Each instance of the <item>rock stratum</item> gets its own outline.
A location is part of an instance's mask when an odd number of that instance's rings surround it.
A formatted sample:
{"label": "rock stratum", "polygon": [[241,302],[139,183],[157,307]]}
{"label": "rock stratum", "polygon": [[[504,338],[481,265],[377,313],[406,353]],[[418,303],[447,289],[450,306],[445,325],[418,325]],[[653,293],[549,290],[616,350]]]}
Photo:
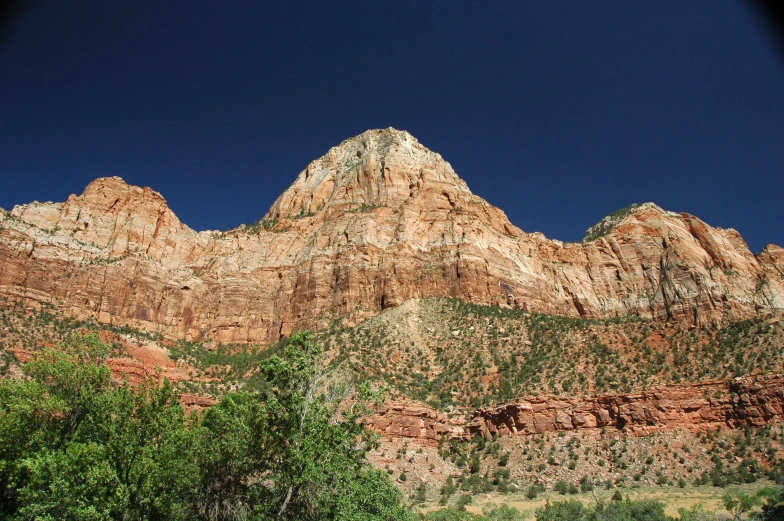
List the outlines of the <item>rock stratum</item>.
{"label": "rock stratum", "polygon": [[351,325],[414,297],[455,297],[475,303],[511,306],[534,312],[585,317],[637,316],[683,321],[698,325],[784,311],[784,249],[771,244],[755,257],[737,231],[711,227],[693,215],[667,212],[650,203],[610,216],[592,230],[582,244],[560,242],[513,226],[502,211],[473,194],[448,163],[405,131],[371,130],[337,145],[304,169],[258,224],[224,232],[197,232],[180,222],[157,191],[131,186],[118,177],[96,179],[78,196],[72,195],[63,203],[31,203],[0,212],[0,300],[6,305],[52,309],[65,316],[159,332],[171,339],[208,340],[218,343],[267,343],[304,328],[318,329],[339,318]]}
{"label": "rock stratum", "polygon": [[469,440],[479,436],[483,437],[538,434],[560,431],[598,431],[603,428],[618,431],[628,435],[645,436],[658,432],[681,428],[692,432],[723,427],[736,428],[746,425],[757,426],[784,421],[784,375],[770,375],[758,378],[739,378],[735,380],[706,382],[684,386],[673,386],[631,394],[612,394],[581,398],[547,397],[532,398],[496,407],[487,407],[474,411],[469,419],[464,416],[453,417],[427,406],[415,404],[390,404],[376,413],[368,422],[369,428],[388,437],[410,438],[432,443],[444,438]]}

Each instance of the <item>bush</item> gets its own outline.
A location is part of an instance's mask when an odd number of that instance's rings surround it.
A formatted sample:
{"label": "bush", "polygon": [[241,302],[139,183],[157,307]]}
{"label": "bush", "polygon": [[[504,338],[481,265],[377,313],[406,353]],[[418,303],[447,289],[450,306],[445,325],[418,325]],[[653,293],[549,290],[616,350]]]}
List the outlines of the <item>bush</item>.
{"label": "bush", "polygon": [[415,499],[418,503],[422,503],[426,501],[427,497],[427,488],[425,483],[420,483],[416,490]]}
{"label": "bush", "polygon": [[599,503],[591,508],[585,506],[582,502],[575,500],[570,500],[552,503],[548,503],[535,511],[536,521],[583,521],[606,520],[629,521],[673,521],[664,514],[664,504],[654,500],[624,501],[615,501]]}
{"label": "bush", "polygon": [[508,464],[510,455],[507,451],[500,456],[499,461],[499,465],[501,466],[505,466]]}
{"label": "bush", "polygon": [[542,507],[536,509],[535,514],[536,521],[581,521],[587,519],[589,511],[581,501],[571,500],[552,503],[548,503]]}
{"label": "bush", "polygon": [[531,484],[527,489],[525,494],[526,498],[531,499],[535,499],[538,495],[540,493],[544,492],[544,486],[537,484]]}
{"label": "bush", "polygon": [[472,503],[472,495],[470,494],[464,494],[459,497],[457,501],[456,506],[459,510],[465,510],[465,506],[471,503]]}

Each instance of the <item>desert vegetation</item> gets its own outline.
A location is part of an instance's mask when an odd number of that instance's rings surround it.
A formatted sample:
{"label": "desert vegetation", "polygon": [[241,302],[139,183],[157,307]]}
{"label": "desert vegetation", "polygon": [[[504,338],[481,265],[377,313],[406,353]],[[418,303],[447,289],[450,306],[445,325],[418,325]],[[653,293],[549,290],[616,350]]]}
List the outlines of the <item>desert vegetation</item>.
{"label": "desert vegetation", "polygon": [[[342,327],[338,321],[315,335],[325,349],[331,364],[348,366],[356,377],[388,386],[391,397],[412,398],[442,410],[471,410],[482,406],[503,403],[527,396],[553,395],[575,396],[606,393],[630,393],[660,386],[784,372],[784,329],[778,317],[766,316],[696,329],[631,317],[603,320],[585,319],[528,313],[521,310],[467,303],[457,299],[430,298],[400,306],[353,327]],[[287,340],[271,345],[212,345],[202,342],[164,342],[160,335],[127,327],[64,319],[44,310],[34,313],[0,307],[0,353],[16,347],[32,351],[62,340],[74,329],[99,329],[159,343],[167,348],[172,359],[189,364],[195,370],[193,381],[181,383],[190,392],[204,392],[215,396],[241,388],[256,389],[261,382],[257,364],[286,345]]]}
{"label": "desert vegetation", "polygon": [[457,299],[422,299],[407,309],[405,305],[351,328],[334,327],[319,336],[339,360],[348,360],[358,374],[387,384],[395,394],[416,399],[443,410],[452,407],[472,409],[487,405],[507,402],[524,396],[553,395],[577,396],[600,393],[629,393],[657,386],[784,372],[784,335],[780,322],[774,317],[761,317],[700,329],[691,329],[670,323],[649,321],[633,317],[604,320],[585,319],[528,313],[521,310],[467,303]]}

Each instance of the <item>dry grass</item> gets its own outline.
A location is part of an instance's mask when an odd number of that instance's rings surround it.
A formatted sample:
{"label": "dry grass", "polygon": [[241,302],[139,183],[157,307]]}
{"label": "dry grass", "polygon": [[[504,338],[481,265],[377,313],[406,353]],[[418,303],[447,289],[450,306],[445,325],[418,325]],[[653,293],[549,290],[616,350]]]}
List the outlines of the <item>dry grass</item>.
{"label": "dry grass", "polygon": [[[721,497],[727,490],[719,487],[703,486],[701,487],[689,487],[682,489],[667,487],[655,487],[621,488],[622,494],[632,500],[651,499],[662,501],[665,505],[665,513],[670,516],[678,517],[678,510],[682,508],[689,509],[696,505],[701,504],[709,511],[727,514],[722,505]],[[475,495],[471,504],[466,507],[467,511],[477,514],[482,514],[482,507],[488,504],[504,504],[524,512],[528,512],[532,518],[535,510],[549,502],[554,502],[572,499],[578,500],[589,506],[596,501],[591,493],[584,493],[564,496],[550,491],[540,494],[536,499],[528,499],[521,493],[512,493],[504,495],[496,494],[485,494]],[[753,484],[733,486],[732,489],[754,494],[764,487],[774,485],[770,482],[761,481]],[[417,511],[424,512],[432,511],[444,508],[433,503],[429,503],[420,507]],[[600,501],[609,501],[614,491],[604,491],[597,491],[597,496]]]}

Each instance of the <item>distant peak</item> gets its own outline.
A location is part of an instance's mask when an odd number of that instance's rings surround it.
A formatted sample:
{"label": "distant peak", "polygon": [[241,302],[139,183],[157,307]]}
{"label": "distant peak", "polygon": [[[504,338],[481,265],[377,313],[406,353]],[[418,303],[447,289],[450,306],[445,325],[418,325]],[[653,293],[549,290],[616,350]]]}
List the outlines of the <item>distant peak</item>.
{"label": "distant peak", "polygon": [[297,218],[316,214],[323,209],[339,207],[349,211],[359,208],[386,206],[397,207],[433,186],[448,187],[448,191],[470,193],[466,185],[443,158],[423,145],[411,133],[390,127],[385,129],[372,129],[347,139],[332,148],[322,157],[313,161],[302,171],[294,182],[278,199],[267,214],[267,218]]}
{"label": "distant peak", "polygon": [[94,190],[103,187],[109,186],[120,187],[120,188],[129,186],[122,177],[116,176],[109,176],[107,177],[101,177],[97,178],[88,184],[84,191]]}
{"label": "distant peak", "polygon": [[[426,154],[441,157],[423,145],[408,131],[388,127],[384,129],[370,129],[358,135],[346,139],[317,161],[336,154],[340,154],[359,157],[371,154],[382,160],[395,150],[417,150]],[[347,157],[350,163],[351,157]]]}
{"label": "distant peak", "polygon": [[672,212],[668,212],[652,202],[646,202],[642,203],[634,203],[624,208],[616,210],[588,229],[582,242],[591,242],[607,234],[614,228],[629,217],[644,210],[653,210],[666,215],[677,215]]}
{"label": "distant peak", "polygon": [[128,184],[124,179],[118,176],[111,176],[98,178],[88,184],[80,197],[85,201],[98,207],[111,206],[115,205],[120,201],[127,201],[131,206],[143,203],[151,203],[165,207],[167,202],[164,197],[158,192],[149,187],[141,187]]}

